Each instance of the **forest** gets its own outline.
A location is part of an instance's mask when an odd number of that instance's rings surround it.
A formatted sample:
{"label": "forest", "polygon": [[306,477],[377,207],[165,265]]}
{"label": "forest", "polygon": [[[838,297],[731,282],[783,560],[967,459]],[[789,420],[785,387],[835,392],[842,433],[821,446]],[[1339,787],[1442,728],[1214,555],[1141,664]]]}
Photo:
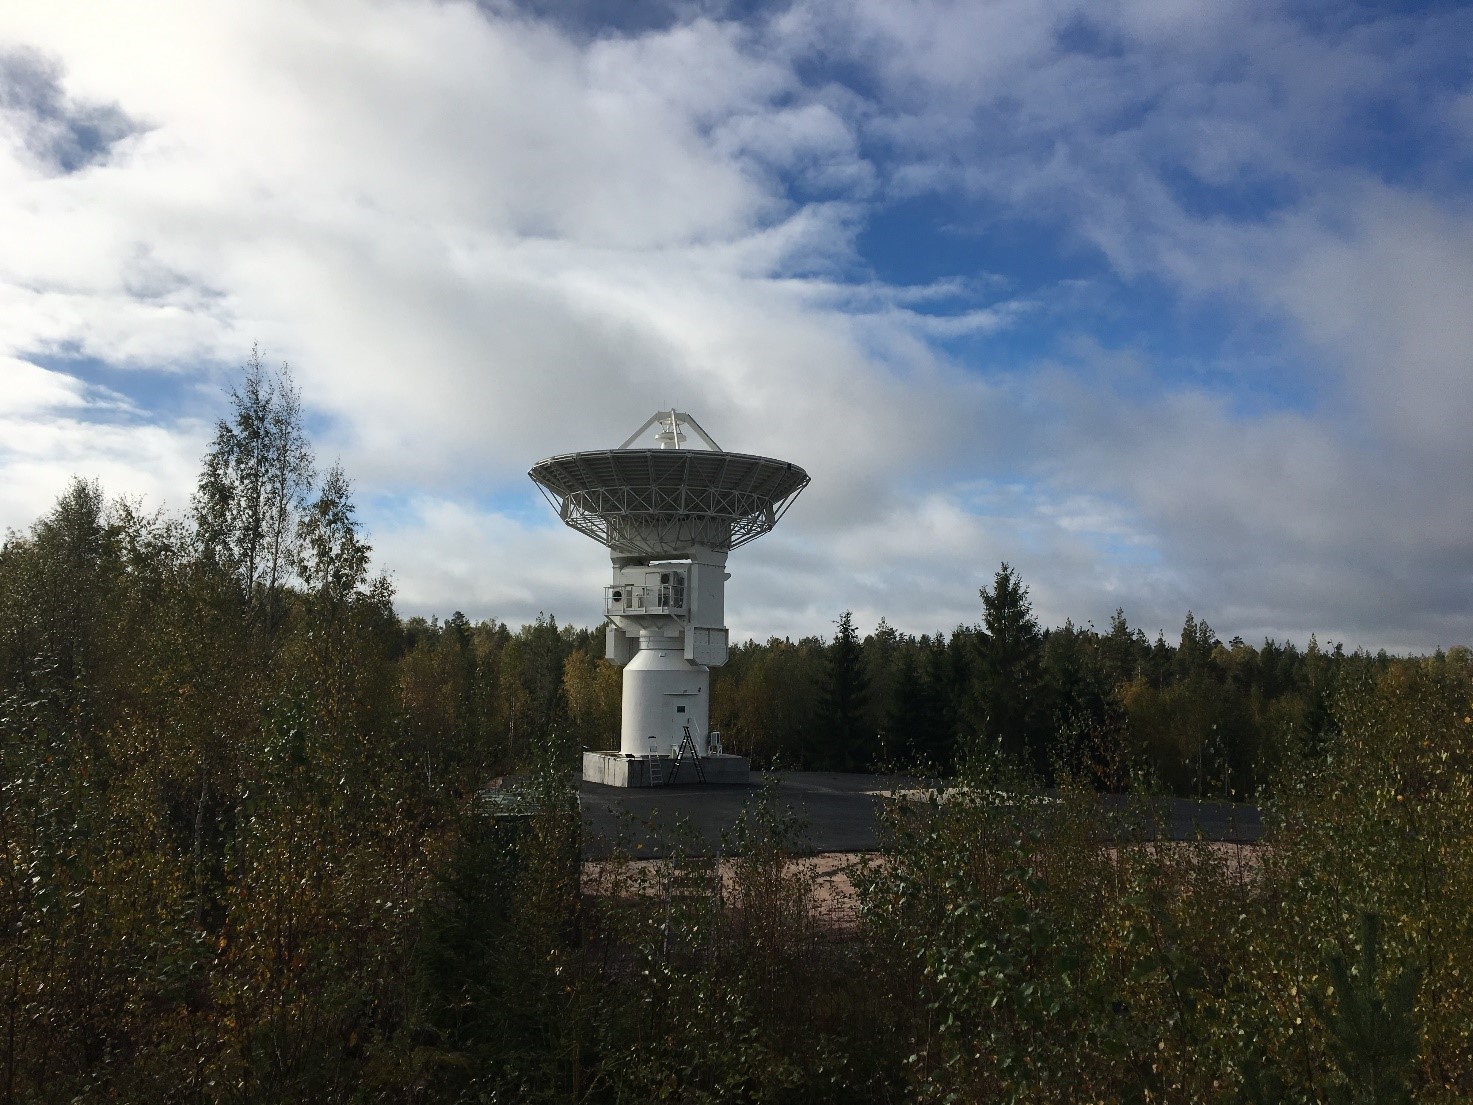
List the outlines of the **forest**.
{"label": "forest", "polygon": [[[759,768],[903,772],[932,782],[930,801],[888,801],[884,851],[855,861],[858,923],[840,933],[822,923],[805,867],[802,821],[758,789],[718,859],[691,851],[665,863],[584,861],[575,777],[580,749],[616,745],[620,684],[597,627],[398,617],[391,580],[376,574],[344,472],[318,469],[292,380],[252,358],[208,449],[187,514],[154,513],[78,478],[26,532],[10,532],[0,550],[0,1102],[814,1102],[1453,1102],[1473,1098],[1473,665],[1465,647],[1416,658],[1218,636],[1190,612],[1178,640],[1148,639],[1118,611],[1107,628],[1038,625],[1020,572],[1003,563],[978,597],[978,622],[919,637],[837,616],[831,636],[743,643],[713,678],[713,725]],[[1170,794],[1257,802],[1267,842],[1248,856],[1159,840],[1153,797]],[[528,798],[529,815],[509,818],[485,797],[502,779]]]}

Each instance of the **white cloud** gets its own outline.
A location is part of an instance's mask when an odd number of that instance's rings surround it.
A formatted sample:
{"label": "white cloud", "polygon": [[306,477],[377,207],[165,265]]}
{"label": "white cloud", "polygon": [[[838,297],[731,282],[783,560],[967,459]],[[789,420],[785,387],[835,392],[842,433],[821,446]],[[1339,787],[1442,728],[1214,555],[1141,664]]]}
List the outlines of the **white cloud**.
{"label": "white cloud", "polygon": [[84,387],[80,381],[63,373],[54,372],[12,357],[2,357],[0,361],[0,417],[12,418],[62,408],[82,406],[84,402]]}
{"label": "white cloud", "polygon": [[[98,479],[107,494],[143,500],[150,506],[185,511],[206,436],[205,427],[191,423],[172,428],[146,424],[97,422],[59,410],[12,412],[0,400],[0,532],[24,529],[51,508],[72,478]],[[0,398],[10,396],[7,384],[0,384]],[[59,406],[67,408],[78,405],[67,401]]]}
{"label": "white cloud", "polygon": [[478,510],[456,500],[421,495],[409,502],[370,534],[376,562],[392,571],[400,605],[410,610],[448,614],[458,609],[477,619],[493,617],[516,625],[531,620],[541,611],[578,624],[595,624],[602,618],[601,599],[608,568],[581,543],[567,539],[572,535],[497,511]]}
{"label": "white cloud", "polygon": [[[1422,579],[1457,580],[1470,533],[1466,473],[1473,227],[1466,210],[1345,169],[1334,153],[1367,96],[1399,94],[1439,28],[1370,23],[1350,34],[1318,35],[1262,5],[806,1],[746,25],[694,17],[648,33],[574,38],[545,22],[459,3],[341,0],[307,6],[266,0],[246,6],[7,4],[0,36],[57,61],[55,103],[128,120],[131,130],[74,172],[37,158],[28,115],[0,116],[0,402],[1,524],[26,525],[77,470],[115,490],[186,502],[210,410],[202,399],[258,338],[268,359],[291,360],[329,457],[339,453],[363,491],[374,542],[410,610],[594,619],[604,561],[591,543],[519,513],[527,465],[548,453],[616,444],[657,405],[691,409],[727,448],[780,455],[808,467],[815,482],[777,533],[733,558],[732,628],[740,633],[824,631],[840,609],[922,630],[976,617],[975,593],[1003,558],[1019,564],[1048,620],[1104,618],[1115,605],[1170,633],[1189,604],[1224,628],[1298,634],[1319,625],[1366,643],[1438,644],[1473,595],[1439,601]],[[876,202],[939,190],[967,196],[994,219],[1029,217],[1106,256],[1125,285],[1164,281],[1185,298],[1283,321],[1317,352],[1305,408],[1251,415],[1183,380],[1153,396],[1150,351],[1079,348],[1072,361],[1001,373],[957,363],[944,343],[1003,332],[1049,306],[977,274],[906,289],[864,278],[859,234]],[[44,354],[174,375],[168,411],[117,413],[116,398],[24,359]],[[1273,214],[1234,215],[1232,196],[1257,189],[1279,195]],[[854,90],[811,72],[828,64],[863,72]]]}
{"label": "white cloud", "polygon": [[1473,210],[1451,211],[1376,186],[1358,195],[1345,228],[1300,227],[1292,240],[1295,247],[1274,290],[1311,339],[1335,351],[1349,371],[1349,390],[1388,443],[1430,460],[1450,453],[1473,459],[1468,429],[1473,423]]}

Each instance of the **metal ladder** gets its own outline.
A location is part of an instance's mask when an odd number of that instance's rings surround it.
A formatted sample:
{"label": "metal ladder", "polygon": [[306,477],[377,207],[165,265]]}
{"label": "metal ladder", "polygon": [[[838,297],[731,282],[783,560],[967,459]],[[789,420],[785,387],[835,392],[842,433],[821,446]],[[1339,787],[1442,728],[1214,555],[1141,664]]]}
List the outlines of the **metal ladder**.
{"label": "metal ladder", "polygon": [[688,760],[694,767],[698,782],[704,784],[706,780],[698,751],[688,723],[683,728],[683,736],[674,761],[669,781],[673,784],[677,777],[682,764]]}
{"label": "metal ladder", "polygon": [[650,750],[645,758],[648,768],[648,780],[650,786],[662,786],[666,782],[663,762],[658,753],[655,739],[652,735],[649,739],[650,743]]}

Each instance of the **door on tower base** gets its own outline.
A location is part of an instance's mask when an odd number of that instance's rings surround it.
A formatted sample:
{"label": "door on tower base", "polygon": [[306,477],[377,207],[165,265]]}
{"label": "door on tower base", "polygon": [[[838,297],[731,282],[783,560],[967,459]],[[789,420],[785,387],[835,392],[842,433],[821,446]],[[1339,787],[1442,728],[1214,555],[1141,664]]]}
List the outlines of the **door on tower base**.
{"label": "door on tower base", "polygon": [[688,727],[699,755],[705,755],[705,746],[702,720],[697,714],[697,695],[673,695],[667,708],[668,731],[672,756],[681,744]]}

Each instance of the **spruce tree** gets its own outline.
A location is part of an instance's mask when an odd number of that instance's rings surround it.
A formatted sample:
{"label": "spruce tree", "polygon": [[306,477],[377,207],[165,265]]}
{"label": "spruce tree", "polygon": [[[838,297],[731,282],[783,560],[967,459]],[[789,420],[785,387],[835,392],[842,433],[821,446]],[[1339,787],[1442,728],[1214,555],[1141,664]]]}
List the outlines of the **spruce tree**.
{"label": "spruce tree", "polygon": [[1384,990],[1379,985],[1379,917],[1369,912],[1362,914],[1362,942],[1360,962],[1354,974],[1341,953],[1329,955],[1329,973],[1336,1001],[1332,1008],[1327,995],[1311,995],[1312,1006],[1329,1033],[1329,1053],[1344,1082],[1332,1089],[1332,1101],[1339,1105],[1401,1105],[1411,1101],[1410,1085],[1418,1057],[1420,1033],[1413,1009],[1423,969],[1415,964],[1404,968]]}
{"label": "spruce tree", "polygon": [[935,644],[929,637],[909,641],[898,655],[894,696],[886,730],[892,735],[900,766],[921,772],[947,775],[954,769],[955,741],[954,728],[949,714],[945,678],[946,655],[944,639],[938,634]]}
{"label": "spruce tree", "polygon": [[1043,636],[1032,612],[1028,589],[1009,563],[1003,562],[995,576],[991,590],[980,590],[984,611],[984,634],[980,641],[976,689],[982,712],[982,734],[989,744],[1000,744],[1009,754],[1041,771],[1046,765],[1048,714],[1042,668]]}
{"label": "spruce tree", "polygon": [[868,767],[875,751],[872,735],[865,730],[865,709],[868,690],[861,645],[850,611],[845,611],[836,624],[837,634],[826,650],[827,667],[820,724],[822,736],[821,766],[833,770],[856,770]]}

